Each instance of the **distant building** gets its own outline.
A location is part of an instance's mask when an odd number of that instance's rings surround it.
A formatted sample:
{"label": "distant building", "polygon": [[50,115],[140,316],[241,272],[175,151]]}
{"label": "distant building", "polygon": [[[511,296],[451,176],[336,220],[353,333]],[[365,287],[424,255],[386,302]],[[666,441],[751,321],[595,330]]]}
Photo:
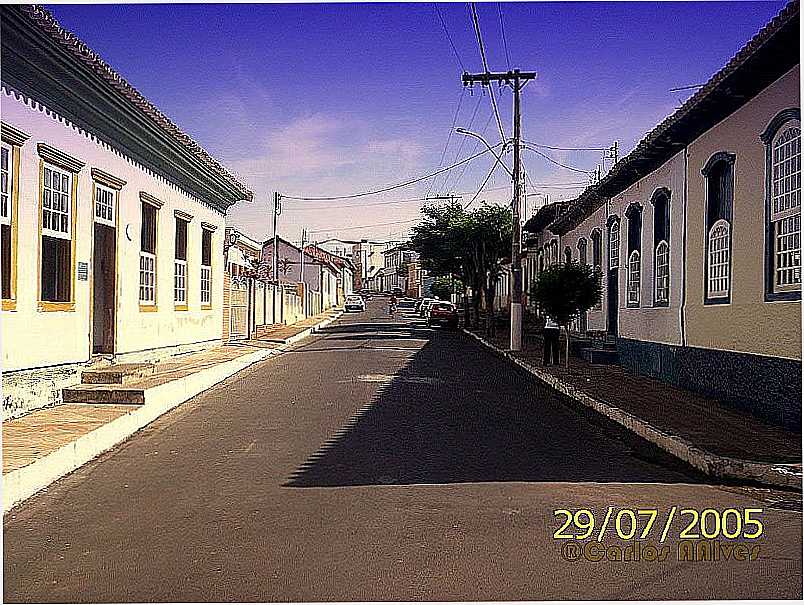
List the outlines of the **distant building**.
{"label": "distant building", "polygon": [[357,240],[343,240],[331,238],[315,244],[317,247],[339,257],[352,260],[354,247],[355,245],[361,243]]}
{"label": "distant building", "polygon": [[368,289],[380,292],[378,276],[384,265],[383,251],[399,242],[392,242],[370,241],[364,239],[353,245],[352,257],[351,259],[355,267],[355,290]]}
{"label": "distant building", "polygon": [[400,289],[406,293],[408,289],[408,264],[419,259],[415,251],[408,249],[406,242],[392,245],[383,251],[383,268],[378,274],[377,278],[379,291],[392,291],[396,289]]}
{"label": "distant building", "polygon": [[337,293],[335,305],[340,306],[344,303],[345,297],[354,292],[354,275],[355,271],[352,263],[349,259],[333,254],[314,245],[305,246],[305,251],[311,256],[321,262],[326,263],[328,267],[337,271]]}
{"label": "distant building", "polygon": [[261,261],[262,269],[272,280],[274,276],[280,285],[300,285],[299,294],[305,298],[303,315],[314,315],[335,306],[337,302],[337,284],[340,271],[336,266],[315,257],[308,248],[304,253],[299,247],[280,237],[278,241],[278,264],[276,273],[272,271],[273,259],[274,239],[267,239],[262,246]]}

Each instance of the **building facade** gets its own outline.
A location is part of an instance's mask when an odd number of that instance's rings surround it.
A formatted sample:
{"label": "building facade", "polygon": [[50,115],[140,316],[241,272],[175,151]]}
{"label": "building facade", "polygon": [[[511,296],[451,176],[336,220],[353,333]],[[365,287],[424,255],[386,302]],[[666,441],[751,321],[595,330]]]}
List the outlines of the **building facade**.
{"label": "building facade", "polygon": [[606,331],[617,339],[621,363],[632,370],[710,395],[763,418],[795,429],[801,426],[801,270],[800,81],[798,49],[799,3],[792,2],[678,110],[647,135],[634,151],[617,163],[600,183],[591,187],[537,231],[537,245],[528,252],[528,273],[537,276],[540,267],[567,259],[600,267],[604,288],[603,302],[584,317],[583,329]]}
{"label": "building facade", "polygon": [[47,11],[37,6],[2,6],[2,74],[2,345],[4,416],[14,416],[40,404],[58,402],[61,387],[78,382],[80,369],[97,360],[136,361],[211,346],[222,342],[223,270],[222,254],[226,212],[235,202],[250,200],[253,194],[73,35],[63,30]]}

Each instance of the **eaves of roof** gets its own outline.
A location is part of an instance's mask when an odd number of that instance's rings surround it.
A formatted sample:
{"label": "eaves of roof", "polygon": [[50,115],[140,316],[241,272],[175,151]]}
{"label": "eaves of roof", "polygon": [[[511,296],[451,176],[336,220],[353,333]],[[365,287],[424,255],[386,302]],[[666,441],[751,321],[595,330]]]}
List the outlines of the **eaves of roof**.
{"label": "eaves of roof", "polygon": [[5,5],[0,8],[3,25],[2,47],[3,81],[12,88],[35,99],[110,145],[122,149],[125,153],[145,166],[223,211],[239,200],[253,200],[253,193],[139,92],[74,34],[64,29],[46,9],[38,5]]}
{"label": "eaves of roof", "polygon": [[569,204],[568,209],[549,225],[554,233],[563,234],[571,230],[609,199],[618,194],[660,166],[713,126],[727,117],[799,63],[799,0],[793,0],[788,4],[746,44],[737,53],[734,57],[679,108],[648,133],[631,152],[617,163],[600,182],[589,187]]}

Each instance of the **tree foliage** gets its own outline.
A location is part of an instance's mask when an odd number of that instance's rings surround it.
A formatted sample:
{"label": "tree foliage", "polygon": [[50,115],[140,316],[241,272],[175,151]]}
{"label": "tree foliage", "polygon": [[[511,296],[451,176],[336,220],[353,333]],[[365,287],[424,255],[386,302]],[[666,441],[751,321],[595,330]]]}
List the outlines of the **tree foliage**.
{"label": "tree foliage", "polygon": [[433,296],[438,298],[441,300],[450,300],[451,295],[454,291],[463,290],[460,280],[456,280],[457,283],[453,282],[454,278],[446,276],[436,277],[430,289]]}
{"label": "tree foliage", "polygon": [[435,276],[454,276],[458,278],[465,293],[471,288],[475,322],[477,326],[481,298],[485,294],[487,309],[491,315],[488,326],[493,330],[493,300],[503,263],[510,255],[512,231],[511,211],[507,208],[486,203],[468,213],[457,201],[440,205],[427,205],[422,209],[423,221],[413,228],[412,247],[419,253],[423,268]]}
{"label": "tree foliage", "polygon": [[555,264],[542,271],[534,282],[531,294],[544,312],[549,315],[559,324],[566,327],[572,320],[593,307],[600,302],[602,295],[600,276],[588,265],[571,262],[569,263]]}

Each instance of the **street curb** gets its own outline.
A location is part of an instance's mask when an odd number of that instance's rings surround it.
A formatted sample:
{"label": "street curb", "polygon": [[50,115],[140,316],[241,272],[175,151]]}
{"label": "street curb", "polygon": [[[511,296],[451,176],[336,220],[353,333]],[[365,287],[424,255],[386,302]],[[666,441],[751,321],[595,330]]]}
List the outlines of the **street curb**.
{"label": "street curb", "polygon": [[595,398],[552,375],[514,356],[490,343],[480,336],[463,328],[463,332],[472,337],[488,348],[518,365],[555,390],[592,409],[614,421],[646,440],[650,442],[709,476],[718,478],[756,482],[775,487],[793,488],[800,491],[802,487],[802,470],[800,464],[779,464],[750,461],[720,455],[701,449],[685,438],[667,433],[632,414]]}
{"label": "street curb", "polygon": [[305,338],[338,319],[343,315],[343,311],[339,311],[335,315],[307,328],[301,332],[288,338],[283,340],[275,339],[261,339],[267,342],[281,343],[281,345],[286,346],[293,344]]}
{"label": "street curb", "polygon": [[[145,400],[144,404],[50,453],[28,465],[2,476],[3,506],[4,514],[62,477],[74,471],[95,458],[123,442],[159,417],[204,391],[256,363],[279,354],[285,346],[274,349],[261,349],[189,375],[145,390]],[[293,337],[296,341],[325,326],[339,318],[341,312]]]}

